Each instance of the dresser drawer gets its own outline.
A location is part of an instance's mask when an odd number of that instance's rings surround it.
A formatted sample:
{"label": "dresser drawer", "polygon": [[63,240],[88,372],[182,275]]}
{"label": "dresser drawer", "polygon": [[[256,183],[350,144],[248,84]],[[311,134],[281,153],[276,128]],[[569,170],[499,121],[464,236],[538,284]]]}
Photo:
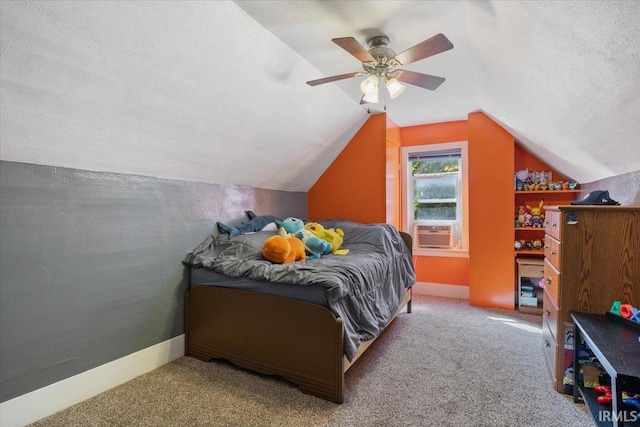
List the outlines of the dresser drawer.
{"label": "dresser drawer", "polygon": [[545,232],[559,241],[561,241],[561,211],[556,211],[550,210],[545,212]]}
{"label": "dresser drawer", "polygon": [[555,341],[558,334],[557,328],[558,322],[558,309],[555,305],[551,298],[548,294],[546,288],[543,293],[543,315],[546,323],[552,335],[552,339]]}
{"label": "dresser drawer", "polygon": [[560,284],[560,273],[556,270],[548,259],[545,259],[544,268],[544,286],[555,306],[559,307],[558,295],[558,291]]}
{"label": "dresser drawer", "polygon": [[546,318],[543,318],[542,332],[543,346],[543,351],[548,369],[551,375],[554,386],[555,388],[557,384],[556,367],[556,360],[557,356],[556,352],[557,348],[557,345],[550,331],[549,327],[547,323]]}
{"label": "dresser drawer", "polygon": [[560,253],[561,242],[560,242],[549,235],[545,236],[544,252],[545,256],[553,265],[556,269],[560,269]]}

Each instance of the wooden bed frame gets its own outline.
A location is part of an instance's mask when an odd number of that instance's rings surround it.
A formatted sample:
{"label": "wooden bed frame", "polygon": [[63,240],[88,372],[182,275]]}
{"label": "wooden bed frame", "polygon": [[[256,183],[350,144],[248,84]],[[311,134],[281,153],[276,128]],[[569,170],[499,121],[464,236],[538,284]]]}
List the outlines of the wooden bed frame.
{"label": "wooden bed frame", "polygon": [[[216,358],[226,359],[239,366],[263,374],[278,375],[299,386],[302,391],[337,403],[344,403],[344,374],[376,338],[361,343],[353,360],[349,362],[344,354],[344,332],[342,320],[326,307],[298,300],[242,290],[193,284],[186,296],[185,312],[186,318],[186,355],[206,361]],[[396,315],[407,305],[407,313],[411,312],[412,291],[410,287],[405,289],[404,296]],[[400,234],[411,250],[411,237],[405,233]]]}

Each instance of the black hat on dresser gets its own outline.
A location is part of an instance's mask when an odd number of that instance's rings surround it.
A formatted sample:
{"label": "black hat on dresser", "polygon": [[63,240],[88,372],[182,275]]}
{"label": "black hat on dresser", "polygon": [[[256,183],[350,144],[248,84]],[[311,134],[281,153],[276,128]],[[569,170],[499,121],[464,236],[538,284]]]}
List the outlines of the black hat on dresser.
{"label": "black hat on dresser", "polygon": [[608,190],[594,190],[589,193],[581,200],[575,201],[571,201],[571,205],[619,205],[620,203],[610,198]]}

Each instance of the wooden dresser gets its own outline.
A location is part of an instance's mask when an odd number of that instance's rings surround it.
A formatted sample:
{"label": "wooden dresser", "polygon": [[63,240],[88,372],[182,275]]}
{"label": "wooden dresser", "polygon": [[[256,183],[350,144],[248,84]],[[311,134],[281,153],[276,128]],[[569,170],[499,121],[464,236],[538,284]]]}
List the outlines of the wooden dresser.
{"label": "wooden dresser", "polygon": [[572,363],[572,352],[565,350],[565,341],[573,329],[569,311],[604,314],[609,310],[613,302],[617,300],[640,308],[640,206],[597,206],[565,205],[559,206],[547,206],[545,211],[544,280],[545,286],[543,296],[543,342],[545,358],[556,390],[562,393],[564,372]]}

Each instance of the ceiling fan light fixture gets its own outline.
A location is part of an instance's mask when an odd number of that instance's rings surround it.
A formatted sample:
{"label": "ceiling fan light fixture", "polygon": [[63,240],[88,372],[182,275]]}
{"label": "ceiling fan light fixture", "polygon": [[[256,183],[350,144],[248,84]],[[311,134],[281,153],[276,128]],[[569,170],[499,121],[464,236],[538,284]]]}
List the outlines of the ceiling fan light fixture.
{"label": "ceiling fan light fixture", "polygon": [[378,97],[378,93],[377,86],[375,92],[369,94],[365,94],[362,99],[366,102],[369,103],[378,103],[379,101]]}
{"label": "ceiling fan light fixture", "polygon": [[405,86],[399,83],[397,79],[395,78],[391,78],[386,81],[386,85],[388,92],[389,90],[390,98],[393,99],[397,97],[405,90]]}
{"label": "ceiling fan light fixture", "polygon": [[378,84],[379,80],[377,75],[371,75],[361,83],[360,87],[364,95],[369,95],[375,93],[377,99],[378,89]]}

